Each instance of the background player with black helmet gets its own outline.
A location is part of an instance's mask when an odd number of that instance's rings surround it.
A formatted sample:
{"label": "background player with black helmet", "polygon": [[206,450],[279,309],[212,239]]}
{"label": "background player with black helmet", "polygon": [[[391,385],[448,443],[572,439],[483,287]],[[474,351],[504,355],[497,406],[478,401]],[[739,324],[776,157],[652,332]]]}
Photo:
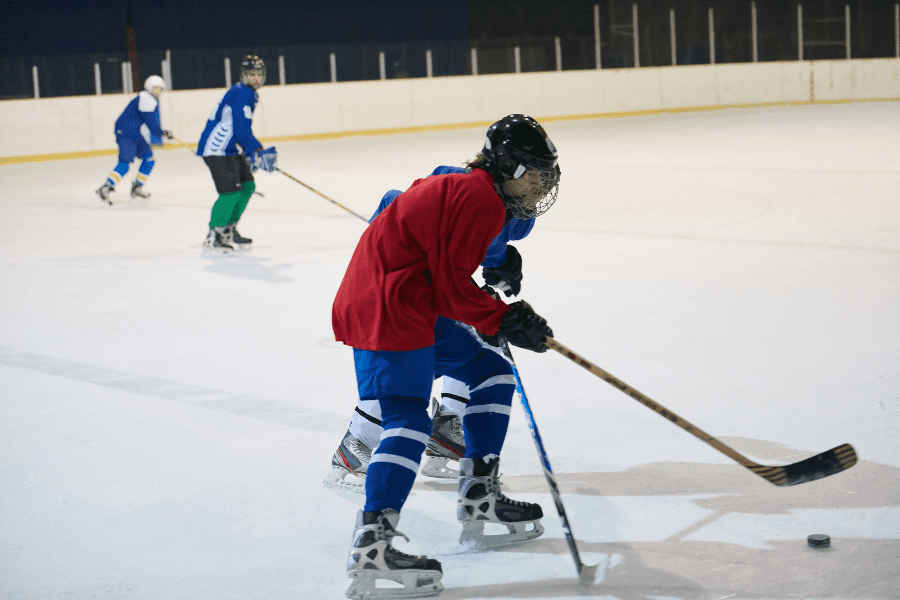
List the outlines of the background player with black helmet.
{"label": "background player with black helmet", "polygon": [[[392,548],[401,509],[410,492],[432,427],[427,407],[434,377],[446,373],[462,379],[475,375],[500,378],[510,367],[498,353],[485,352],[482,362],[439,352],[438,342],[462,322],[488,337],[502,335],[515,345],[539,352],[545,351],[544,337],[553,335],[546,322],[523,300],[509,306],[472,284],[470,278],[484,258],[490,244],[512,217],[533,218],[545,212],[556,199],[559,172],[555,149],[539,123],[523,115],[510,115],[489,128],[483,152],[470,164],[471,172],[438,175],[418,180],[374,218],[357,245],[333,304],[332,319],[336,339],[353,347],[360,399],[377,399],[381,410],[383,433],[371,459],[366,480],[366,504],[358,514],[348,563],[349,597],[388,597],[437,594],[442,588],[440,562],[426,557],[406,555]],[[463,526],[463,537],[483,529],[485,520],[505,524],[516,541],[540,535],[540,506],[508,499],[498,490],[498,458],[506,433],[514,384],[492,386],[492,396],[471,400],[463,421],[467,457],[461,460],[457,515]],[[403,591],[375,587],[377,579],[390,579],[405,586]]]}
{"label": "background player with black helmet", "polygon": [[204,251],[230,253],[234,248],[233,244],[242,247],[249,247],[253,239],[240,236],[236,227],[256,187],[252,172],[261,169],[272,172],[276,169],[277,152],[274,147],[265,149],[252,133],[252,115],[258,101],[258,90],[264,85],[266,78],[266,68],[263,60],[256,56],[247,55],[241,63],[240,81],[229,89],[210,116],[199,142],[197,151],[209,168],[219,196],[212,209],[208,235],[204,243]]}
{"label": "background player with black helmet", "polygon": [[149,194],[143,188],[155,163],[151,147],[147,142],[141,130],[143,126],[147,127],[151,136],[160,140],[164,137],[171,139],[172,133],[161,128],[159,109],[159,96],[166,87],[164,80],[155,74],[145,80],[144,88],[126,107],[115,123],[116,142],[119,148],[118,163],[101,187],[96,192],[105,203],[112,204],[110,196],[115,190],[115,186],[127,173],[133,160],[137,157],[141,157],[141,163],[131,189],[131,197],[148,198]]}

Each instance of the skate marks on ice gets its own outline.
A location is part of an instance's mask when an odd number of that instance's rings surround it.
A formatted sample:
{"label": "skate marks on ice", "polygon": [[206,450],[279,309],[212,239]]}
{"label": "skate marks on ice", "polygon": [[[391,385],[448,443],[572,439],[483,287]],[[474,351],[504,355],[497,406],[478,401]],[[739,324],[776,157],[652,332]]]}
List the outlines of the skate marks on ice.
{"label": "skate marks on ice", "polygon": [[256,280],[268,283],[288,283],[293,282],[294,278],[281,274],[286,270],[290,269],[292,265],[286,263],[266,264],[271,258],[251,255],[252,250],[246,249],[232,252],[227,254],[202,251],[200,256],[210,263],[202,269],[209,273],[246,280]]}
{"label": "skate marks on ice", "polygon": [[[748,476],[740,466],[690,463],[663,463],[646,465],[616,473],[564,473],[557,476],[581,553],[598,563],[601,556],[613,557],[606,577],[591,590],[594,597],[626,599],[651,598],[707,599],[836,598],[867,600],[894,598],[900,587],[900,501],[895,490],[900,489],[900,469],[862,460],[855,470],[824,480],[790,488],[777,488]],[[505,551],[504,556],[522,558],[515,571],[549,575],[537,586],[513,582],[454,585],[457,570],[465,572],[465,557],[451,558],[462,563],[446,570],[447,598],[556,598],[580,595],[573,585],[574,571],[561,530],[552,514],[545,516],[546,535],[530,544]],[[542,475],[504,477],[504,491],[530,501],[548,501]],[[761,460],[796,460],[797,452],[777,444],[731,437],[727,443],[757,451]],[[806,536],[814,532],[831,535],[832,547],[821,551],[807,547]],[[542,554],[555,556],[541,563],[533,558]],[[558,577],[551,565],[562,569]]]}
{"label": "skate marks on ice", "polygon": [[[608,592],[604,591],[603,579],[610,566],[617,567],[622,560],[622,556],[616,553],[612,554],[582,553],[581,558],[587,563],[600,565],[594,584],[590,586],[580,586],[571,556],[560,556],[560,561],[545,554],[527,551],[524,547],[519,552],[492,552],[473,555],[439,556],[444,573],[442,581],[446,587],[440,597],[451,599],[512,598],[562,598],[584,596],[595,597],[607,597]],[[560,547],[561,552],[568,553],[565,547]]]}
{"label": "skate marks on ice", "polygon": [[337,416],[293,405],[251,396],[191,385],[98,366],[60,358],[23,352],[0,346],[0,364],[56,376],[126,392],[185,404],[240,416],[244,416],[294,427],[316,430],[332,426]]}

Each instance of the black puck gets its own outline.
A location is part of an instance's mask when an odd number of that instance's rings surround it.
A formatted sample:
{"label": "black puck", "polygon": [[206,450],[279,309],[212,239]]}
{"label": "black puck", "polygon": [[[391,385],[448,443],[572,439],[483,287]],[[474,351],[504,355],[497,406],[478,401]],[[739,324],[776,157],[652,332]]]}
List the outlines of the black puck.
{"label": "black puck", "polygon": [[807,540],[808,546],[819,549],[824,548],[828,548],[830,545],[830,536],[823,534],[813,534],[808,536]]}

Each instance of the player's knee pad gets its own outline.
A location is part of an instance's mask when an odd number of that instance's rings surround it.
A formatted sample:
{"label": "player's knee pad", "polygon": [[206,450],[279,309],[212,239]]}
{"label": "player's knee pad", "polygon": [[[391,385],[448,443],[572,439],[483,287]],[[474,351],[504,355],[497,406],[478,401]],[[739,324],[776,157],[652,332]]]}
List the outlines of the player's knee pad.
{"label": "player's knee pad", "polygon": [[398,397],[379,398],[381,408],[383,429],[378,447],[373,453],[370,465],[381,463],[392,466],[386,468],[395,470],[399,468],[413,479],[431,433],[431,421],[427,412],[428,403],[425,399]]}
{"label": "player's knee pad", "polygon": [[478,368],[467,377],[466,381],[469,385],[469,406],[483,402],[485,396],[495,397],[495,402],[500,402],[510,406],[516,383],[515,378],[512,372],[512,368],[508,362],[494,352],[485,350],[481,352],[472,363],[477,364]]}
{"label": "player's knee pad", "polygon": [[430,435],[431,431],[431,419],[428,413],[428,401],[421,398],[394,396],[379,399],[382,425],[385,429],[394,428],[401,428]]}
{"label": "player's knee pad", "polygon": [[145,175],[149,175],[155,164],[155,159],[151,156],[143,159],[141,164],[139,168],[139,172]]}

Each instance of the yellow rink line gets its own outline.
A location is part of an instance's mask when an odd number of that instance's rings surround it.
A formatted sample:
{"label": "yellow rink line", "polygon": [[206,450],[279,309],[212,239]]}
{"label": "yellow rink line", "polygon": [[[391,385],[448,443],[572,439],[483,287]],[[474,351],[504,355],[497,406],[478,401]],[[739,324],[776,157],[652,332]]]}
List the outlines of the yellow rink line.
{"label": "yellow rink line", "polygon": [[[653,115],[672,113],[694,112],[729,109],[787,106],[810,106],[824,104],[843,104],[867,102],[900,102],[900,97],[879,99],[808,101],[757,103],[713,105],[601,113],[595,113],[560,116],[541,116],[535,118],[541,122],[566,121]],[[283,142],[333,139],[356,136],[376,136],[477,128],[486,128],[495,121],[477,121],[464,123],[388,128],[353,131],[294,135],[259,138],[261,142]],[[0,157],[0,164],[26,163],[116,155],[119,149],[111,149],[6,157]],[[163,150],[194,148],[193,144],[170,144],[163,145]]]}

